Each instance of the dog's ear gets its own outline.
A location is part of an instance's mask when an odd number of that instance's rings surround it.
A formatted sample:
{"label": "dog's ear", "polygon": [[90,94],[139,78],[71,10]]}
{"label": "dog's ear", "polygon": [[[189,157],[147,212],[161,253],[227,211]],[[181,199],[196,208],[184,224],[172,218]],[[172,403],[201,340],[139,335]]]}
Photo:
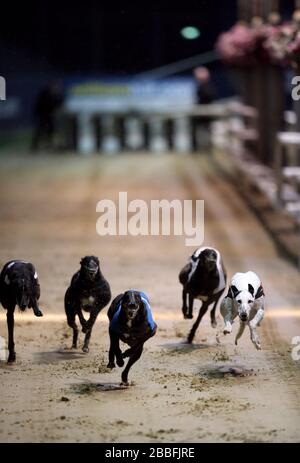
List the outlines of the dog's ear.
{"label": "dog's ear", "polygon": [[233,285],[229,288],[231,289],[231,293],[234,299],[240,292],[236,287],[236,286]]}
{"label": "dog's ear", "polygon": [[254,287],[250,284],[248,284],[248,290],[251,295],[254,296]]}
{"label": "dog's ear", "polygon": [[121,305],[122,307],[123,304],[125,293],[121,293],[123,294],[119,295],[118,305]]}

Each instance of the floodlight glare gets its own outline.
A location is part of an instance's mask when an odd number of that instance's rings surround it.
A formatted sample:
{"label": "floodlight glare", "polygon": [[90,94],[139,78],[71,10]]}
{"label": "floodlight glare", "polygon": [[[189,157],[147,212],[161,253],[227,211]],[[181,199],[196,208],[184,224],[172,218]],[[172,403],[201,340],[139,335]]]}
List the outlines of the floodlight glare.
{"label": "floodlight glare", "polygon": [[180,32],[183,38],[184,38],[188,40],[192,40],[196,39],[200,37],[200,32],[198,28],[193,26],[186,26],[188,27],[184,27]]}

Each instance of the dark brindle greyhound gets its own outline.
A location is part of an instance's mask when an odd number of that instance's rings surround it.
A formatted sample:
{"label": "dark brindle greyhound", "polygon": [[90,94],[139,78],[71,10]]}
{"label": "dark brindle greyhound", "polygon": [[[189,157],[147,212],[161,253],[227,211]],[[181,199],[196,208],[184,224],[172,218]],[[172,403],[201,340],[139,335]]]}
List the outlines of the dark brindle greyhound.
{"label": "dark brindle greyhound", "polygon": [[8,363],[15,363],[16,357],[14,339],[14,315],[15,307],[19,306],[20,310],[24,312],[26,308],[32,308],[35,316],[39,317],[44,316],[38,306],[38,301],[40,297],[40,287],[37,274],[34,266],[30,263],[18,260],[7,262],[2,271],[0,277],[0,301],[2,305],[7,311],[8,341],[8,351],[9,349]]}
{"label": "dark brindle greyhound", "polygon": [[[65,296],[65,308],[68,324],[73,330],[73,337],[72,348],[77,348],[78,334],[78,327],[76,323],[76,314],[81,324],[83,333],[85,333],[84,345],[82,349],[85,353],[89,352],[89,344],[93,326],[100,312],[109,302],[111,298],[110,286],[103,276],[100,269],[99,258],[92,256],[86,256],[80,262],[81,266],[80,270],[73,276],[70,286],[67,290]],[[82,310],[90,314],[88,321],[84,317]]]}
{"label": "dark brindle greyhound", "polygon": [[[193,319],[193,310],[194,300],[198,299],[202,301],[202,305],[200,309],[198,317],[189,334],[187,342],[192,343],[197,329],[203,317],[212,303],[213,305],[211,312],[211,323],[214,328],[217,324],[215,315],[218,302],[226,287],[226,273],[219,251],[213,248],[208,247],[204,247],[197,250],[191,257],[188,264],[182,270],[179,275],[179,280],[183,287],[182,295],[183,301],[182,311],[185,319]],[[187,296],[189,296],[189,301],[187,306]]]}
{"label": "dark brindle greyhound", "polygon": [[[129,357],[128,363],[122,373],[122,385],[128,386],[128,374],[131,367],[142,355],[144,343],[156,333],[157,326],[153,320],[148,298],[145,293],[131,290],[117,296],[113,301],[108,311],[108,315],[110,322],[109,328],[110,342],[109,359],[108,368],[114,369],[115,365],[115,356],[118,367],[123,367],[124,363],[123,359]],[[131,347],[122,354],[119,344],[120,340]]]}

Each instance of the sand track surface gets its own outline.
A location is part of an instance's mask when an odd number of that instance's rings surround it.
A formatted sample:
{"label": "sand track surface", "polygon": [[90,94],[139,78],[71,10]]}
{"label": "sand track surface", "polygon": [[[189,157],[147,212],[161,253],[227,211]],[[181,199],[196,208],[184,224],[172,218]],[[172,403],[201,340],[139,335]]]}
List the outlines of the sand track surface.
{"label": "sand track surface", "polygon": [[[5,442],[293,442],[300,440],[300,363],[291,359],[291,341],[294,336],[300,336],[299,277],[297,270],[279,256],[270,238],[228,181],[209,158],[170,155],[154,156],[142,154],[115,157],[39,156],[0,156],[0,264],[15,258],[33,261],[38,271],[42,290],[41,305],[45,315],[42,319],[34,318],[31,313],[16,313],[16,365],[8,366],[5,361],[6,351],[1,349],[0,374],[0,441]],[[192,322],[181,319],[181,291],[177,274],[194,249],[185,247],[184,237],[99,237],[96,232],[96,203],[105,198],[117,200],[119,191],[128,192],[128,199],[205,199],[205,244],[217,247],[222,253],[230,276],[237,271],[255,270],[262,279],[267,297],[266,310],[267,315],[260,330],[263,351],[256,352],[246,332],[238,347],[234,347],[234,334],[228,337],[216,336],[223,326],[218,312],[218,330],[211,329],[208,315],[199,329],[193,347],[183,344]],[[103,273],[110,282],[113,296],[129,288],[140,288],[149,294],[154,316],[159,326],[157,335],[146,344],[142,359],[132,368],[130,378],[135,384],[128,388],[120,388],[120,369],[109,372],[106,367],[109,342],[105,309],[95,325],[89,354],[70,350],[71,334],[64,317],[63,296],[72,275],[79,267],[80,257],[91,254],[99,255]],[[5,311],[0,308],[0,335],[6,339]]]}

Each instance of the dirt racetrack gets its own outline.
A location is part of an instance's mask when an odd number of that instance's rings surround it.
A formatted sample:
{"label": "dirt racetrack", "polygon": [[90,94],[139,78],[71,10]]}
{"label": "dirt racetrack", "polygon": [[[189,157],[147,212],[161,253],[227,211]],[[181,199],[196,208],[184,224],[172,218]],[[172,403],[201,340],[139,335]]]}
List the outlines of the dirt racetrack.
{"label": "dirt racetrack", "polygon": [[[18,258],[32,261],[37,267],[42,288],[41,307],[45,314],[43,319],[34,318],[30,312],[16,315],[16,365],[8,366],[2,356],[0,363],[0,442],[295,442],[300,440],[300,363],[291,359],[291,339],[300,335],[299,272],[279,256],[270,238],[233,188],[206,156],[195,157],[170,155],[154,156],[142,154],[115,157],[35,156],[0,155],[0,232],[1,266],[10,259]],[[237,271],[255,270],[262,278],[267,298],[266,317],[260,330],[263,350],[259,353],[253,348],[247,332],[236,349],[233,337],[215,336],[223,325],[218,313],[218,330],[211,329],[208,315],[202,324],[192,347],[182,344],[192,323],[181,318],[181,292],[177,274],[193,250],[184,246],[184,237],[101,237],[96,234],[96,204],[102,198],[117,199],[119,191],[127,191],[129,199],[205,199],[205,244],[215,246],[222,252],[230,276]],[[94,328],[89,355],[71,351],[71,332],[64,321],[63,296],[71,276],[78,268],[80,257],[96,253],[100,258],[103,272],[109,281],[114,295],[128,288],[142,289],[149,294],[154,315],[159,327],[156,337],[147,343],[142,359],[133,367],[129,379],[136,384],[128,388],[119,389],[120,369],[109,372],[106,368],[108,344],[106,308]],[[0,335],[6,339],[5,311],[1,308]]]}

